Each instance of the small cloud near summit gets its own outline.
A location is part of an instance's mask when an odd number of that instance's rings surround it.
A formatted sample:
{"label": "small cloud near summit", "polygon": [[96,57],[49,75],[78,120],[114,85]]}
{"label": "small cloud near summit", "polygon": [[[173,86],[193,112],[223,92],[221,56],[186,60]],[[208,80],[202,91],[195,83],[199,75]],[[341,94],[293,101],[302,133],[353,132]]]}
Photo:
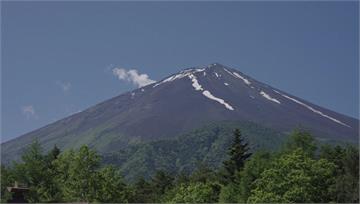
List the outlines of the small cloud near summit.
{"label": "small cloud near summit", "polygon": [[119,80],[124,80],[130,82],[135,85],[139,88],[155,82],[157,81],[150,79],[148,75],[146,74],[139,74],[139,72],[135,69],[125,70],[127,69],[121,68],[114,68],[113,70],[112,68],[113,74],[113,75],[117,76]]}
{"label": "small cloud near summit", "polygon": [[25,105],[27,106],[23,106],[21,109],[24,116],[25,114],[25,116],[27,119],[34,118],[36,119],[37,117],[34,107],[31,105]]}

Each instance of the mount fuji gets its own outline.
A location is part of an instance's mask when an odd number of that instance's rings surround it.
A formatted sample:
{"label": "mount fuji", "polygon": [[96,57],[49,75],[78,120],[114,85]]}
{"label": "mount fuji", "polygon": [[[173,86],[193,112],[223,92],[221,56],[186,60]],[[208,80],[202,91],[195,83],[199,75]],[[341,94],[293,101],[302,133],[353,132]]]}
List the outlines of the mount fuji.
{"label": "mount fuji", "polygon": [[[199,128],[203,127],[210,123],[238,122],[255,124],[262,128],[274,130],[277,135],[285,135],[296,127],[301,127],[307,129],[320,141],[340,141],[356,143],[358,139],[359,120],[350,117],[324,108],[258,81],[236,70],[217,63],[208,66],[188,68],[152,84],[125,93],[58,121],[9,141],[2,144],[2,162],[6,163],[17,159],[26,146],[30,144],[36,137],[46,150],[52,148],[55,144],[62,149],[77,148],[84,143],[96,149],[104,155],[126,149],[130,146],[164,140],[172,140]],[[251,132],[247,135],[251,141]]]}

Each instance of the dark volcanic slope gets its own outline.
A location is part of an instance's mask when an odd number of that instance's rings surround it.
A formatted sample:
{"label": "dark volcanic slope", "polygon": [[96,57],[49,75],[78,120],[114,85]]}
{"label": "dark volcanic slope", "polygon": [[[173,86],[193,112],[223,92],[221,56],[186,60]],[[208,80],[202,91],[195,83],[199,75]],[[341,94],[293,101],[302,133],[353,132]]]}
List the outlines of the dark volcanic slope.
{"label": "dark volcanic slope", "polygon": [[358,135],[358,120],[323,108],[257,81],[234,69],[229,68],[219,64],[214,64],[207,66],[187,69],[166,78],[159,82],[126,93],[106,101],[81,112],[2,144],[2,156],[4,161],[9,160],[12,155],[18,155],[35,137],[43,144],[46,149],[56,144],[62,148],[77,147],[82,144],[88,144],[103,152],[109,152],[117,150],[131,143],[172,137],[212,121],[234,120],[239,121],[251,121],[278,130],[286,132],[291,130],[299,125],[312,131],[321,139],[329,139],[344,140],[352,142],[357,141]]}

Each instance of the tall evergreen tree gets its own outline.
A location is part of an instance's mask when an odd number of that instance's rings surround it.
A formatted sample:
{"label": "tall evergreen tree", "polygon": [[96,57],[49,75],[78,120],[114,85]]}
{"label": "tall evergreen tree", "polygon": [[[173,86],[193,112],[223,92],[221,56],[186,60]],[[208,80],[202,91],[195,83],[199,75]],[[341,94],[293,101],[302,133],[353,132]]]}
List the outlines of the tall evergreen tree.
{"label": "tall evergreen tree", "polygon": [[53,149],[50,151],[49,152],[47,156],[49,161],[52,161],[58,158],[58,157],[61,152],[59,148],[58,149],[57,145],[54,145]]}
{"label": "tall evergreen tree", "polygon": [[227,160],[223,162],[224,170],[223,174],[224,182],[227,183],[233,182],[235,179],[235,173],[241,170],[244,166],[245,162],[251,155],[249,151],[248,143],[245,142],[242,137],[239,129],[235,129],[234,134],[234,140],[231,146],[230,146],[228,154],[230,158]]}

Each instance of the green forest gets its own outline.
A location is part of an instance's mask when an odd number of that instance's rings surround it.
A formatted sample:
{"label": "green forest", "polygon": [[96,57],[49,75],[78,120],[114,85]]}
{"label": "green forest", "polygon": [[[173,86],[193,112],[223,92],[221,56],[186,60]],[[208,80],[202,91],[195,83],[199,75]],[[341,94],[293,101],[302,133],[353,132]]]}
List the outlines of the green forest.
{"label": "green forest", "polygon": [[260,203],[268,202],[303,203],[319,203],[336,202],[359,203],[359,148],[352,145],[339,145],[319,144],[309,132],[297,129],[293,131],[281,147],[274,151],[270,151],[262,149],[252,149],[239,129],[236,129],[227,151],[227,156],[220,167],[215,168],[205,162],[198,162],[195,170],[191,172],[173,172],[158,168],[149,178],[139,177],[131,181],[125,179],[120,167],[101,162],[102,158],[99,153],[85,145],[77,149],[61,150],[55,146],[50,152],[44,152],[40,144],[35,140],[23,154],[21,162],[15,162],[11,165],[1,166],[1,201],[6,202],[12,197],[11,193],[7,191],[7,187],[13,186],[15,181],[24,184],[29,188],[29,192],[25,195],[28,202],[93,202],[116,203]]}

